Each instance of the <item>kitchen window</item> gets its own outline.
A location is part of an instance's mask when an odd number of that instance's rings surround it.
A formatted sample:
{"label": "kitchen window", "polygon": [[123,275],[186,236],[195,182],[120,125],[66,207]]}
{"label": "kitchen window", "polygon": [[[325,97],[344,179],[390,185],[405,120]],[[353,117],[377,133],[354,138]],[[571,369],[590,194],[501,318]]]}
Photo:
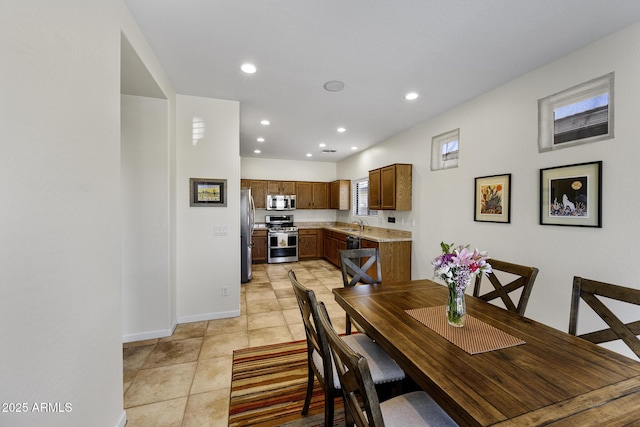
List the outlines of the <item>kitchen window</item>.
{"label": "kitchen window", "polygon": [[352,203],[354,216],[377,216],[377,210],[369,210],[368,205],[369,183],[368,177],[363,179],[355,180],[353,182],[352,196],[353,198]]}

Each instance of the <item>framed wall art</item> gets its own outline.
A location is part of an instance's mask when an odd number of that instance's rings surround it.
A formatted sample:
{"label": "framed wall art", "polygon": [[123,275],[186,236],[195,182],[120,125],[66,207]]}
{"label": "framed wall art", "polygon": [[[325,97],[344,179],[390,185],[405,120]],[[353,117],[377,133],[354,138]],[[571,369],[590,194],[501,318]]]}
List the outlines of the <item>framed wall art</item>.
{"label": "framed wall art", "polygon": [[190,206],[226,207],[227,205],[226,197],[227,179],[190,178]]}
{"label": "framed wall art", "polygon": [[595,162],[578,164],[548,168],[540,170],[540,225],[558,225],[602,228],[601,213],[602,161]]}
{"label": "framed wall art", "polygon": [[474,221],[485,222],[510,223],[511,178],[511,174],[502,174],[475,178],[474,217]]}

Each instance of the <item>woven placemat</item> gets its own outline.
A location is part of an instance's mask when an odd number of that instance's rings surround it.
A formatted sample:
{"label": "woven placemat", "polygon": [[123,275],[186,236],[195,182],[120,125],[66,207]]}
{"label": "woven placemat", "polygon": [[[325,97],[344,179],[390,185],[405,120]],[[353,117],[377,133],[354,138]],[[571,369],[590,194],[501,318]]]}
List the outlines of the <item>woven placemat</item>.
{"label": "woven placemat", "polygon": [[524,344],[525,342],[474,317],[467,314],[464,327],[454,327],[448,324],[446,316],[446,305],[433,307],[405,310],[405,312],[449,341],[470,354],[476,354]]}

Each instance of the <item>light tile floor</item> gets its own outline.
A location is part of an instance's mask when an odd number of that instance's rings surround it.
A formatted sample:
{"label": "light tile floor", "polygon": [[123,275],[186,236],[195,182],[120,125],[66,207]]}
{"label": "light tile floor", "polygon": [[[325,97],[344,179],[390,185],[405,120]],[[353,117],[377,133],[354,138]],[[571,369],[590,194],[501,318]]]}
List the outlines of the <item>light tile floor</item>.
{"label": "light tile floor", "polygon": [[184,427],[227,426],[233,350],[282,342],[305,339],[304,327],[291,284],[287,276],[288,270],[293,269],[302,284],[315,291],[318,301],[324,301],[336,330],[345,330],[345,313],[334,300],[331,289],[343,286],[340,270],[323,260],[292,263],[253,265],[253,281],[241,285],[241,313],[240,317],[183,324],[179,324],[171,337],[123,344],[124,377],[124,404],[128,419],[126,427]]}

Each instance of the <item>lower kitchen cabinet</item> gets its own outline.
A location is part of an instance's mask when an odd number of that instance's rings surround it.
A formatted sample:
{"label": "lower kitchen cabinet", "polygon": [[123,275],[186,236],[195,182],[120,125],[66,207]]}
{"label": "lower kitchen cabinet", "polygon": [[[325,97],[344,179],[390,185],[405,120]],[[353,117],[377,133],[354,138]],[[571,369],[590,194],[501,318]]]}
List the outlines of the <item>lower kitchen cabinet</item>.
{"label": "lower kitchen cabinet", "polygon": [[[411,241],[402,241],[378,242],[366,239],[361,239],[361,248],[373,248],[377,247],[379,251],[379,259],[383,281],[387,283],[402,281],[411,280]],[[347,248],[346,240],[347,234],[325,230],[324,233],[324,258],[340,268],[339,251]],[[374,278],[376,274],[375,269],[370,269],[368,273]]]}
{"label": "lower kitchen cabinet", "polygon": [[298,255],[300,260],[311,259],[319,257],[317,250],[318,246],[318,240],[322,241],[322,237],[318,238],[318,230],[314,229],[298,229]]}
{"label": "lower kitchen cabinet", "polygon": [[[385,283],[411,280],[411,241],[376,242],[364,239],[361,240],[361,248],[372,247],[378,247],[382,278]],[[375,277],[375,269],[370,269],[369,274]]]}
{"label": "lower kitchen cabinet", "polygon": [[347,236],[346,234],[333,231],[325,230],[324,233],[324,258],[330,262],[338,267],[340,267],[339,251],[347,248],[346,240]]}
{"label": "lower kitchen cabinet", "polygon": [[254,230],[252,237],[253,246],[252,249],[252,263],[256,264],[261,263],[267,263],[267,230]]}

